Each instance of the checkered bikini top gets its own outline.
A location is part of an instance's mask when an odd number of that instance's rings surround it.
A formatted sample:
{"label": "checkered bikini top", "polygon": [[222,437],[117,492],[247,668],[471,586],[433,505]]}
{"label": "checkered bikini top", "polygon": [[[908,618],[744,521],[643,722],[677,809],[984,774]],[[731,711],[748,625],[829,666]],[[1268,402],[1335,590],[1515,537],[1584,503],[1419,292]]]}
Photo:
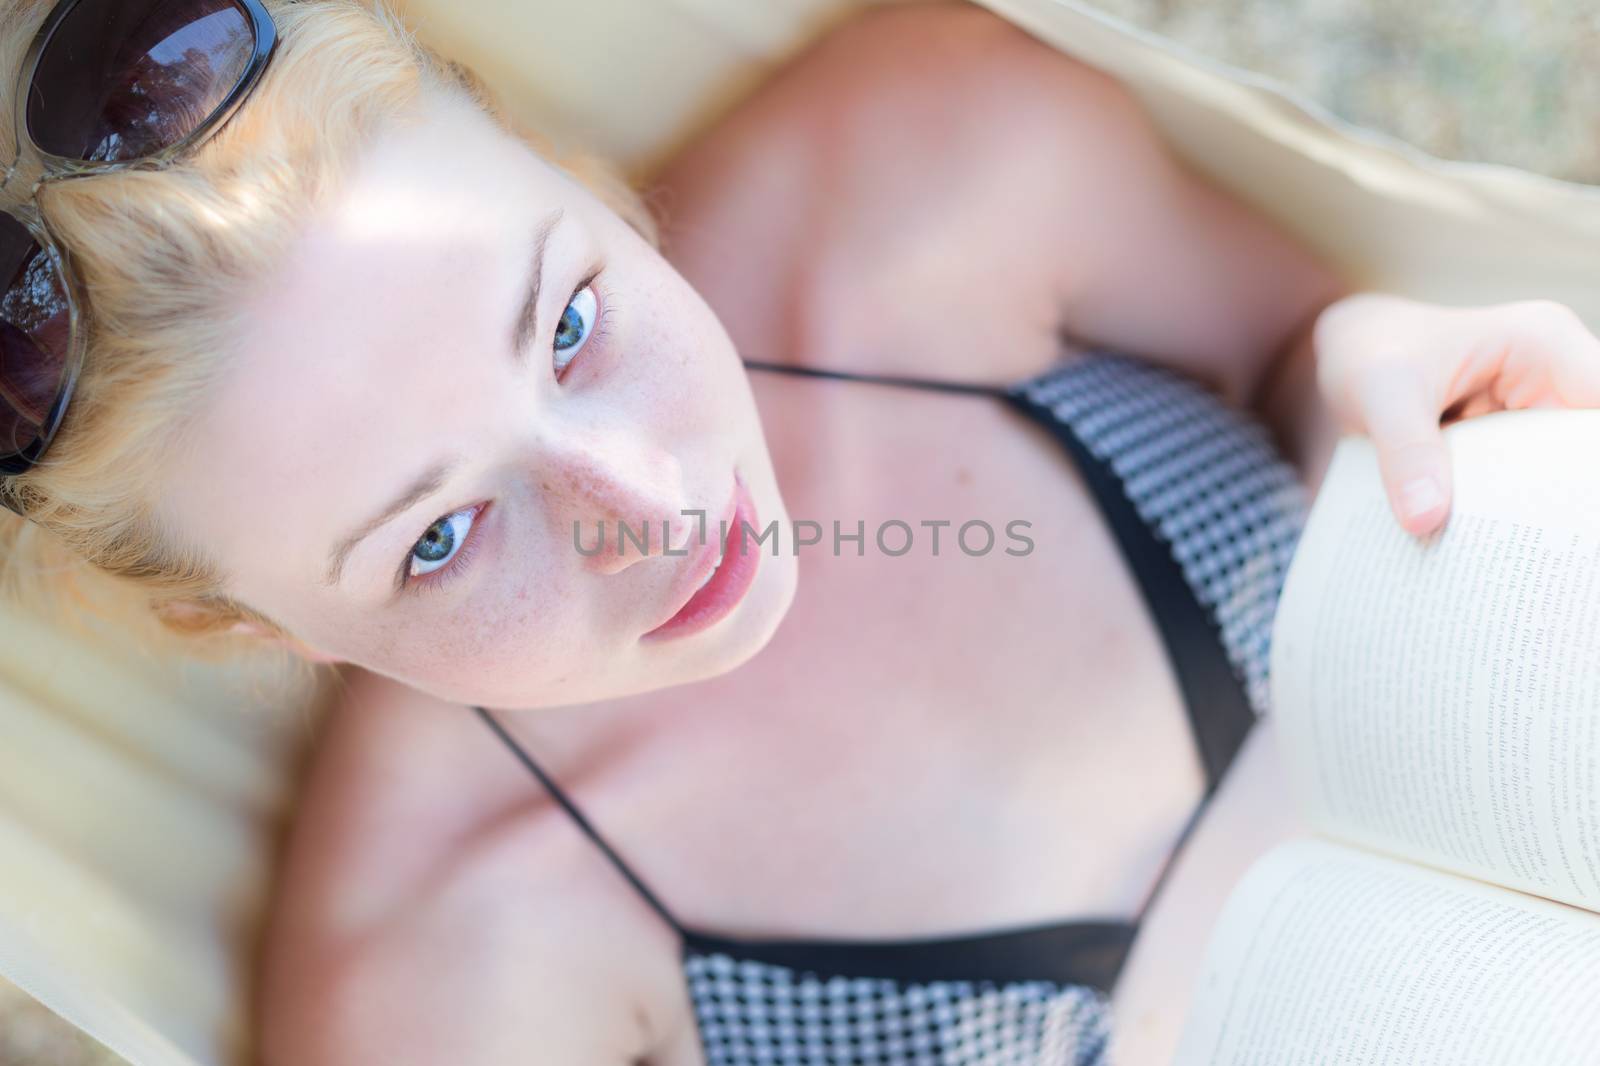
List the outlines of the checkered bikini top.
{"label": "checkered bikini top", "polygon": [[[1113,352],[1095,351],[1013,386],[987,386],[746,362],[751,369],[990,396],[1046,427],[1081,472],[1138,583],[1180,683],[1206,777],[1208,800],[1258,714],[1266,712],[1270,628],[1284,576],[1309,506],[1306,492],[1261,425],[1185,375]],[[1102,1066],[1111,1061],[1109,996],[1139,923],[1205,804],[1197,809],[1135,922],[1072,921],[912,940],[761,940],[723,936],[685,926],[620,857],[561,789],[486,710],[476,710],[638,893],[681,937],[683,963],[707,1066]]]}

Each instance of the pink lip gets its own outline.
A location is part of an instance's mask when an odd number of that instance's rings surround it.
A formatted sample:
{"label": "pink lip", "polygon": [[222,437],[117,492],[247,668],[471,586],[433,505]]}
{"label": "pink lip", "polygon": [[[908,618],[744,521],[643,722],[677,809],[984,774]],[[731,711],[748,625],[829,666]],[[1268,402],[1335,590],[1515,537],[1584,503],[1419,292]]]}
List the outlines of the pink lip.
{"label": "pink lip", "polygon": [[[746,532],[747,525],[752,531],[759,529],[754,505],[747,488],[735,472],[734,494],[718,525],[707,522],[705,543],[675,590],[674,600],[682,604],[670,618],[645,633],[641,639],[653,640],[686,637],[710,627],[729,615],[743,599],[753,583],[760,561],[760,548]],[[727,528],[727,545],[721,565],[717,565],[722,528]],[[700,588],[709,573],[711,579]]]}

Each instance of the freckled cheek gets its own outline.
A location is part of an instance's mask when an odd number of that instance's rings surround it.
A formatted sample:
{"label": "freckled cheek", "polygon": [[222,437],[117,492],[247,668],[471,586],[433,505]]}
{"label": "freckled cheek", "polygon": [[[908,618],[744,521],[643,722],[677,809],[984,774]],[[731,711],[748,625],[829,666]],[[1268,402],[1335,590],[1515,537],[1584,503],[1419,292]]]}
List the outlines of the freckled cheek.
{"label": "freckled cheek", "polygon": [[[575,582],[580,578],[578,557],[570,542],[546,540],[538,550],[547,556],[546,564],[526,570],[515,569],[501,576],[501,587],[491,592],[492,603],[479,610],[467,609],[456,628],[459,640],[455,641],[458,655],[488,665],[496,662],[514,665],[514,676],[533,678],[552,677],[569,668],[574,656],[583,652],[586,634],[592,635],[594,624],[590,605]],[[553,565],[558,558],[563,565]]]}
{"label": "freckled cheek", "polygon": [[558,612],[534,602],[510,600],[492,610],[465,609],[458,617],[414,628],[407,637],[397,640],[391,665],[397,673],[465,692],[482,690],[485,679],[523,679],[530,688],[553,681],[572,666],[572,656],[577,650],[569,634],[576,631],[560,624]]}

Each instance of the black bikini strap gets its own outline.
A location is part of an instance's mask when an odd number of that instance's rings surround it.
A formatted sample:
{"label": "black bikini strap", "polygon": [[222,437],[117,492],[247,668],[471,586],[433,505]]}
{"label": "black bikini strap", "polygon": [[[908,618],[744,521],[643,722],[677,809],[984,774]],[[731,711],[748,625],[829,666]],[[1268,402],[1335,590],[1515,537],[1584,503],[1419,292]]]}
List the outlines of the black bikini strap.
{"label": "black bikini strap", "polygon": [[1008,387],[987,384],[872,373],[861,373],[822,369],[748,359],[743,359],[744,365],[750,369],[793,374],[803,376],[915,388],[931,391],[1004,397]]}
{"label": "black bikini strap", "polygon": [[550,795],[566,812],[584,835],[588,837],[653,910],[659,915],[682,937],[687,932],[671,912],[622,859],[552,778],[535,762],[531,756],[485,708],[472,708],[508,747],[519,760],[542,784]]}

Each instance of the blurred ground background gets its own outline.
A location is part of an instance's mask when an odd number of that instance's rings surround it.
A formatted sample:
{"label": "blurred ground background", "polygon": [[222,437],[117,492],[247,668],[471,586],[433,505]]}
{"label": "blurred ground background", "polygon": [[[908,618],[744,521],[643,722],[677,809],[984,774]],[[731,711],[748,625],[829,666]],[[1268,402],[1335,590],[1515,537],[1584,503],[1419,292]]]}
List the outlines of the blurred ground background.
{"label": "blurred ground background", "polygon": [[1569,180],[1600,184],[1600,5],[1591,0],[1088,0],[1092,5],[1225,62],[1263,73],[1294,87],[1355,124],[1393,134],[1439,157],[1507,164]]}
{"label": "blurred ground background", "polygon": [[[1207,56],[1281,80],[1353,123],[1396,135],[1440,157],[1507,164],[1565,179],[1600,184],[1600,5],[1588,0],[1090,0],[1103,10],[1180,42]],[[0,980],[0,1066],[120,1066],[122,1062]]]}

